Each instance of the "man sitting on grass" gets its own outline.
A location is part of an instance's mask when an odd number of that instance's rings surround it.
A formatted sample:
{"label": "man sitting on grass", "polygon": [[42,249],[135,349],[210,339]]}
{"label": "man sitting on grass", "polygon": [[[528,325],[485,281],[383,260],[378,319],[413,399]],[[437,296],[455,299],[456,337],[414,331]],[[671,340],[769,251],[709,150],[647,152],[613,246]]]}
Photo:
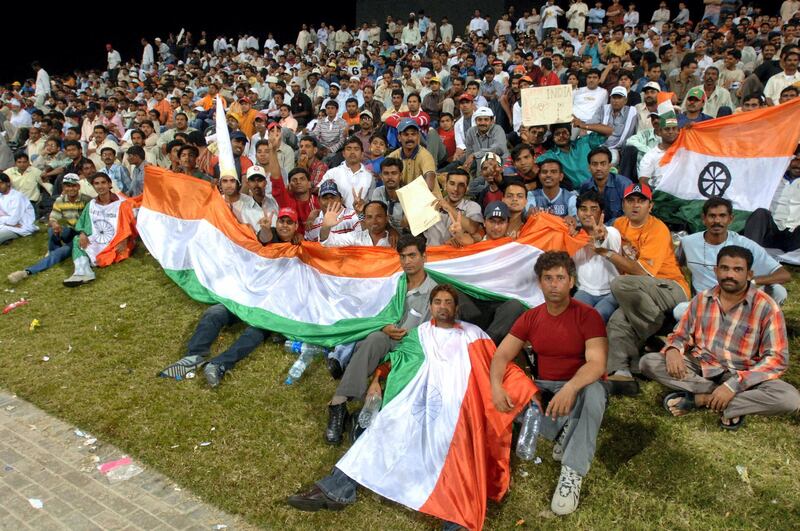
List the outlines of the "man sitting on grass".
{"label": "man sitting on grass", "polygon": [[698,294],[692,301],[661,352],[646,354],[639,363],[643,374],[676,391],[667,395],[663,401],[664,406],[673,416],[681,416],[696,408],[708,408],[720,414],[719,427],[728,430],[738,430],[747,414],[775,415],[800,411],[800,394],[793,386],[779,379],[788,366],[788,340],[783,314],[777,303],[762,291],[750,284],[753,277],[753,254],[743,246],[729,245],[718,251],[716,265],[717,286]]}
{"label": "man sitting on grass", "polygon": [[91,183],[97,195],[84,209],[75,226],[78,238],[73,239],[72,255],[74,264],[74,274],[63,281],[65,287],[76,287],[95,280],[95,275],[91,266],[105,267],[129,257],[136,243],[136,223],[131,202],[111,192],[113,185],[111,178],[106,173],[98,172],[91,177]]}
{"label": "man sitting on grass", "polygon": [[[48,254],[35,264],[23,270],[16,271],[8,275],[9,282],[15,284],[31,275],[42,272],[67,259],[71,254],[75,233],[75,226],[85,207],[92,199],[88,196],[80,193],[80,179],[78,175],[71,173],[63,176],[62,187],[63,194],[55,200],[49,218],[48,241]],[[62,220],[66,226],[62,227]]]}
{"label": "man sitting on grass", "polygon": [[[187,355],[160,372],[157,376],[182,380],[187,374],[196,370],[205,363],[203,374],[210,388],[218,387],[227,371],[231,370],[237,363],[248,356],[270,336],[270,331],[249,325],[229,348],[206,363],[212,345],[219,335],[223,327],[234,325],[242,320],[222,304],[215,304],[205,311],[188,343]],[[277,243],[297,243],[298,217],[296,212],[289,208],[283,208],[278,211],[276,226],[272,227],[272,217],[270,213],[259,221],[261,229],[258,235],[260,241],[265,245]]]}
{"label": "man sitting on grass", "polygon": [[26,196],[13,188],[10,177],[5,173],[0,173],[0,245],[16,238],[30,235],[37,231],[34,208]]}
{"label": "man sitting on grass", "polygon": [[588,472],[594,457],[597,437],[603,419],[608,395],[600,380],[604,377],[608,346],[603,320],[595,309],[570,297],[570,290],[575,286],[576,270],[574,262],[566,252],[549,251],[539,257],[534,267],[546,302],[529,310],[517,319],[510,332],[498,347],[491,364],[492,401],[499,412],[511,411],[516,405],[509,394],[518,391],[502,379],[509,363],[518,356],[527,341],[536,354],[537,377],[535,382],[539,391],[533,398],[542,413],[540,435],[555,442],[552,457],[562,465],[559,481],[552,498],[551,509],[555,514],[564,515],[574,512],[578,506],[582,481]]}

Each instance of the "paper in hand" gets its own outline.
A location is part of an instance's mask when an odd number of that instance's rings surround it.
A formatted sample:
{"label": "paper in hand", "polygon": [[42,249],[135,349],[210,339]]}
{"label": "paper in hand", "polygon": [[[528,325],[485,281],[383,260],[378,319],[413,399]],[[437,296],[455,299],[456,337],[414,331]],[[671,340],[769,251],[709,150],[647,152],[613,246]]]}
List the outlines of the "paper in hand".
{"label": "paper in hand", "polygon": [[397,194],[405,215],[408,221],[411,232],[415,237],[437,223],[441,220],[441,214],[432,206],[437,199],[429,189],[427,183],[423,177],[419,176],[412,182],[398,189]]}

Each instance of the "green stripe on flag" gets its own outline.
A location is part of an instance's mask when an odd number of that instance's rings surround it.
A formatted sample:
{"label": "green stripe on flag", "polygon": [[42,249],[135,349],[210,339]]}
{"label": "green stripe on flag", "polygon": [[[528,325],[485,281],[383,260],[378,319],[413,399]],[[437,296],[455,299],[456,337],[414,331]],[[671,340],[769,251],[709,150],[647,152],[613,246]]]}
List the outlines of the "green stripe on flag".
{"label": "green stripe on flag", "polygon": [[387,380],[383,398],[382,408],[398,395],[415,376],[425,360],[425,355],[419,338],[418,329],[414,327],[385,358],[391,361],[391,371]]}
{"label": "green stripe on flag", "polygon": [[326,347],[331,347],[357,341],[388,324],[397,323],[402,316],[406,293],[406,277],[402,274],[398,280],[396,293],[385,308],[374,317],[344,319],[330,325],[321,325],[295,321],[262,309],[246,306],[217,295],[201,284],[193,270],[172,270],[164,269],[165,273],[193,299],[208,304],[221,303],[243,321],[250,325],[284,335],[293,340],[298,340]]}
{"label": "green stripe on flag", "polygon": [[[693,233],[706,230],[702,220],[702,208],[705,201],[699,200],[686,200],[658,190],[653,193],[653,214],[667,224],[686,225],[688,232]],[[732,231],[742,233],[745,223],[751,212],[738,210],[734,210],[734,222],[727,228]]]}
{"label": "green stripe on flag", "polygon": [[[470,297],[481,300],[496,301],[505,301],[514,298],[504,295],[498,294],[488,290],[469,284],[436,271],[431,270],[426,268],[426,272],[439,284],[450,284],[457,289]],[[524,301],[518,301],[527,308],[531,307]]]}

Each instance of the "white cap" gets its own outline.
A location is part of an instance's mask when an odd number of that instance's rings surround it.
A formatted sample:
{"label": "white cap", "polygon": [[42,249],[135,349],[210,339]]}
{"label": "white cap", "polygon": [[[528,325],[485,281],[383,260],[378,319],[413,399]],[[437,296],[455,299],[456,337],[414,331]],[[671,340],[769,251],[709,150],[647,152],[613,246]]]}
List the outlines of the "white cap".
{"label": "white cap", "polygon": [[628,93],[626,88],[622,86],[617,86],[612,89],[610,96],[619,96],[627,98]]}
{"label": "white cap", "polygon": [[360,82],[360,78],[357,76],[351,76],[349,80],[352,81],[356,81]]}
{"label": "white cap", "polygon": [[473,115],[475,117],[488,117],[493,118],[494,114],[492,110],[487,107],[483,106],[477,108]]}
{"label": "white cap", "polygon": [[246,173],[246,179],[250,179],[252,176],[257,175],[263,176],[265,178],[267,177],[268,173],[263,167],[258,165],[254,165],[249,168]]}
{"label": "white cap", "polygon": [[643,91],[647,89],[653,89],[660,92],[661,88],[658,82],[654,81],[649,81],[651,82],[646,83],[643,88]]}

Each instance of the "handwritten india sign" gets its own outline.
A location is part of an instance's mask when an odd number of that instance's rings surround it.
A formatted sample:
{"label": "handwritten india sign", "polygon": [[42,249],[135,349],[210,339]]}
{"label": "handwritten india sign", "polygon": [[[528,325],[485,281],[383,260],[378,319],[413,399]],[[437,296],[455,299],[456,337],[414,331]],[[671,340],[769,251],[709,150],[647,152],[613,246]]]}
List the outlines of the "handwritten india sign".
{"label": "handwritten india sign", "polygon": [[573,118],[572,113],[572,104],[573,100],[571,84],[527,88],[522,90],[522,122],[523,126],[546,125],[560,123],[571,122]]}

